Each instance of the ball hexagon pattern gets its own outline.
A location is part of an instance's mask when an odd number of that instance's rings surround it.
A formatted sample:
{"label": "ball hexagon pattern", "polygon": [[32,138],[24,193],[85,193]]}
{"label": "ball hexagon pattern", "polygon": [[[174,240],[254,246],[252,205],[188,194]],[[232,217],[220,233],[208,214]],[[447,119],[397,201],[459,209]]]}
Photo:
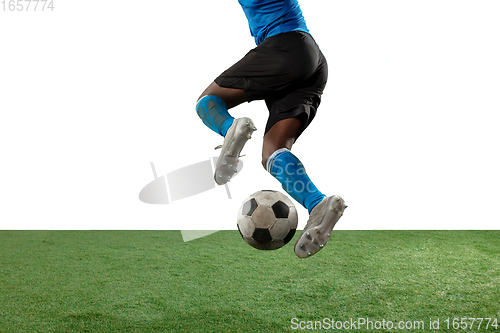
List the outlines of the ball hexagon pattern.
{"label": "ball hexagon pattern", "polygon": [[280,192],[271,190],[263,190],[253,194],[243,201],[238,214],[237,226],[242,238],[250,245],[255,248],[262,250],[272,250],[280,248],[289,242],[294,237],[298,222],[298,217],[296,209],[291,200],[284,194]]}

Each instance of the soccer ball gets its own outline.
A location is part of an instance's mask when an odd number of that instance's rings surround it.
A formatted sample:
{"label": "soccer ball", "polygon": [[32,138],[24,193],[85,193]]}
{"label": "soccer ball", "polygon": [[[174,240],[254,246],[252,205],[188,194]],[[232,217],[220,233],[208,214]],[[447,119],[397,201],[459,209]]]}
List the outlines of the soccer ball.
{"label": "soccer ball", "polygon": [[291,200],[281,192],[269,190],[263,190],[255,193],[243,201],[239,211],[237,223],[239,232],[244,240],[253,247],[262,250],[275,250],[287,244],[294,237],[298,222],[298,217],[296,209]]}

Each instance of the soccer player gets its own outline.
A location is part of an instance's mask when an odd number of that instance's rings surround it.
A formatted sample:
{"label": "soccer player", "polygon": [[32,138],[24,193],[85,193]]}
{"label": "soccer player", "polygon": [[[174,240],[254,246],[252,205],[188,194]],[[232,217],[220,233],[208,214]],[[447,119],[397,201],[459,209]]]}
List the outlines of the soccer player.
{"label": "soccer player", "polygon": [[201,95],[196,105],[196,110],[203,123],[212,130],[224,137],[221,153],[218,159],[214,177],[217,184],[222,185],[229,181],[235,173],[240,151],[256,129],[252,120],[246,117],[235,119],[229,114],[228,110],[246,101],[265,100],[269,113],[263,141],[262,164],[267,171],[279,181],[286,192],[308,210],[310,216],[307,224],[295,244],[294,249],[297,256],[303,258],[313,255],[323,248],[329,239],[333,228],[347,206],[341,196],[326,197],[312,182],[299,159],[290,151],[294,143],[315,117],[326,82],[328,73],[327,62],[315,41],[310,34],[297,0],[239,0],[249,23],[251,34],[255,39],[257,47],[249,51],[242,59],[225,71],[210,84]]}

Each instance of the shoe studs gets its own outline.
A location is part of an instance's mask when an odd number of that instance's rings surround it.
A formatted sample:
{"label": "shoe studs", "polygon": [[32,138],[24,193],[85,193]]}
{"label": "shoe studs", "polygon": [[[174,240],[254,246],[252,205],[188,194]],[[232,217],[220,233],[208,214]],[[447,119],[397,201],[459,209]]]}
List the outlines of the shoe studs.
{"label": "shoe studs", "polygon": [[324,244],[320,244],[319,247],[322,248],[324,247]]}
{"label": "shoe studs", "polygon": [[307,239],[312,239],[312,238],[309,232],[306,232],[305,235]]}
{"label": "shoe studs", "polygon": [[315,227],[315,231],[319,234],[321,233],[320,229],[317,227]]}

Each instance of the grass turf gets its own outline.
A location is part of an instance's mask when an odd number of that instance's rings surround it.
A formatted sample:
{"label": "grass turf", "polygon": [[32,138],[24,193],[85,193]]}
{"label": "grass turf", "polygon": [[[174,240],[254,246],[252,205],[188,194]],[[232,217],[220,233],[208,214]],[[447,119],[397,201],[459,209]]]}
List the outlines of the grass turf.
{"label": "grass turf", "polygon": [[[351,318],[368,318],[372,320],[425,321],[424,332],[428,332],[429,318],[442,320],[455,317],[500,318],[500,231],[336,231],[326,248],[309,259],[298,259],[293,253],[293,242],[276,251],[258,251],[245,244],[236,231],[222,231],[184,244],[179,231],[0,231],[0,332],[291,332],[291,319],[296,317],[298,321],[320,321],[326,318],[345,321]],[[487,330],[483,326],[479,331],[499,331],[491,327]],[[441,323],[441,332],[449,331]]]}

